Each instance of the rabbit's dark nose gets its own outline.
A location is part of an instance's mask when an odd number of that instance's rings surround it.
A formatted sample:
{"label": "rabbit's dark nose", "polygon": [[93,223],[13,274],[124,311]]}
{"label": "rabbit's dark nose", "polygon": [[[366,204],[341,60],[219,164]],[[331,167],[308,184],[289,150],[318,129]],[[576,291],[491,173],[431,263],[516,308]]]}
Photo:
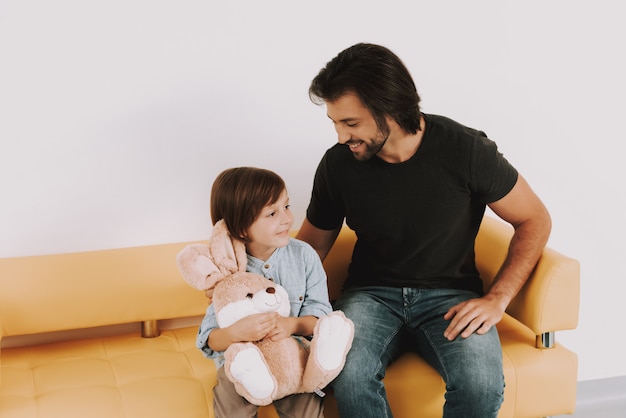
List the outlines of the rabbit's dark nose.
{"label": "rabbit's dark nose", "polygon": [[270,287],[266,289],[266,293],[273,294],[276,292],[275,288],[271,287]]}

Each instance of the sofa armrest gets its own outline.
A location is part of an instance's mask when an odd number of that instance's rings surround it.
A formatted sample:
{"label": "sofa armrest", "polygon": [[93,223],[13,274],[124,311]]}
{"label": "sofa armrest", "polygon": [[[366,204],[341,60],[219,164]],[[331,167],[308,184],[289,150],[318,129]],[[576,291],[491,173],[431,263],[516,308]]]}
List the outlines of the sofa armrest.
{"label": "sofa armrest", "polygon": [[[537,335],[563,330],[569,330],[577,327],[579,312],[580,272],[579,262],[560,253],[550,248],[545,248],[537,265],[527,282],[522,289],[509,305],[507,312],[528,327]],[[493,218],[484,217],[475,245],[477,266],[485,283],[485,288],[489,287],[506,256],[513,230],[510,225]]]}

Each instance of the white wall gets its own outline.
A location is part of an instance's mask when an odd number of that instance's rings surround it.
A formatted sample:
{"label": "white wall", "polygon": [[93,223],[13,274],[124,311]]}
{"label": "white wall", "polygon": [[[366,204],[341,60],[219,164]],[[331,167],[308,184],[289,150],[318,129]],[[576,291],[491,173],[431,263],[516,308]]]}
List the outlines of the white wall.
{"label": "white wall", "polygon": [[0,0],[0,257],[201,239],[209,232],[208,196],[213,177],[227,166],[255,165],[274,169],[287,180],[298,225],[303,218],[315,166],[324,150],[336,141],[324,109],[308,102],[307,85],[319,69],[340,50],[359,41],[378,42],[398,52],[413,73],[427,112],[443,114],[487,132],[531,183],[553,213],[554,225],[550,245],[582,262],[581,324],[576,331],[559,333],[558,340],[580,354],[579,380],[626,375],[624,327],[621,318],[626,279],[623,238],[626,234],[623,147],[626,87],[623,41],[626,35],[619,1],[449,1],[445,2],[297,1],[124,0],[90,1]]}

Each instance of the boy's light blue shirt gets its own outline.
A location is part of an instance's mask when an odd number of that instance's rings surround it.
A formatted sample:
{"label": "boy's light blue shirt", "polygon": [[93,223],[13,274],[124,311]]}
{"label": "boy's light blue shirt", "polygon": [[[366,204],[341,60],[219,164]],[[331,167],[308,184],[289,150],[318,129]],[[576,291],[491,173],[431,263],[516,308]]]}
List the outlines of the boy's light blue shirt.
{"label": "boy's light blue shirt", "polygon": [[[291,237],[288,245],[276,250],[266,262],[248,255],[247,271],[261,275],[284,287],[289,296],[291,308],[290,316],[297,317],[310,315],[320,317],[329,314],[332,310],[328,296],[327,278],[319,256],[309,244]],[[205,316],[199,328],[196,343],[197,347],[202,350],[205,356],[214,360],[217,368],[221,367],[224,363],[223,352],[218,352],[209,348],[207,343],[210,332],[218,326],[214,309],[212,303],[207,309]]]}

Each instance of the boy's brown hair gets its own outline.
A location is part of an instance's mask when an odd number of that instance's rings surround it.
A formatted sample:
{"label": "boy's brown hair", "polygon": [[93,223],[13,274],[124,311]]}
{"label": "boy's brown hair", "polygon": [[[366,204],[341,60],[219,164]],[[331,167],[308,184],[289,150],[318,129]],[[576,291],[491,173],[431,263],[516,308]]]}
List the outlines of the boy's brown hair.
{"label": "boy's brown hair", "polygon": [[258,217],[265,206],[275,203],[286,188],[284,180],[277,174],[270,170],[253,167],[237,167],[224,170],[216,177],[211,190],[210,210],[213,224],[223,219],[232,237],[246,241],[247,230]]}

